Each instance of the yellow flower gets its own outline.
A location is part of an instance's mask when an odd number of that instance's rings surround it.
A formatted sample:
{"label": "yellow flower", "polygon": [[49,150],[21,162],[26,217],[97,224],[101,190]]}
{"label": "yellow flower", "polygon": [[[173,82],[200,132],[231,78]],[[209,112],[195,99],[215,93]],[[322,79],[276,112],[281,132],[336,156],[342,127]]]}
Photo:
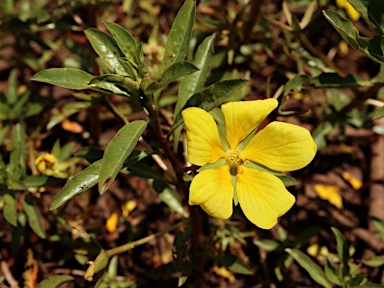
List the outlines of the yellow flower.
{"label": "yellow flower", "polygon": [[348,16],[351,20],[355,21],[359,20],[360,16],[360,13],[346,0],[336,0],[336,3],[338,7],[343,8],[345,9]]}
{"label": "yellow flower", "polygon": [[35,164],[38,171],[46,175],[50,176],[54,175],[57,171],[58,169],[57,165],[57,161],[56,157],[52,154],[47,153],[41,155],[35,160]]}
{"label": "yellow flower", "polygon": [[339,193],[339,187],[334,185],[329,186],[320,184],[315,184],[314,187],[315,192],[316,192],[321,199],[329,201],[332,204],[338,208],[342,210],[343,206],[342,198]]}
{"label": "yellow flower", "polygon": [[233,201],[236,206],[239,202],[246,217],[257,226],[264,229],[271,229],[277,222],[277,218],[283,215],[291,208],[295,201],[295,197],[287,191],[282,181],[274,175],[272,170],[279,171],[290,171],[300,169],[310,163],[316,152],[317,148],[308,130],[288,123],[272,122],[254,135],[257,127],[269,113],[277,107],[278,103],[275,99],[240,102],[233,102],[222,105],[222,110],[225,122],[225,134],[220,138],[218,127],[213,117],[203,109],[197,108],[187,108],[182,113],[186,129],[188,161],[199,166],[204,166],[191,182],[189,201],[189,205],[199,205],[210,215],[217,218],[226,219],[232,215]]}

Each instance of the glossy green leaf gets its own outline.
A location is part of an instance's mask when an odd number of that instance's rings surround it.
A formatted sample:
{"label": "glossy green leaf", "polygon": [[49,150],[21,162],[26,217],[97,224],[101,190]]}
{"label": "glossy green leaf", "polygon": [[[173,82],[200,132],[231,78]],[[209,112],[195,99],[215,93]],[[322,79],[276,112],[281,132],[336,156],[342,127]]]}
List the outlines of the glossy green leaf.
{"label": "glossy green leaf", "polygon": [[125,56],[129,61],[134,62],[134,57],[136,50],[136,42],[132,35],[125,29],[121,26],[117,24],[109,22],[104,23],[110,32],[113,36],[118,46]]}
{"label": "glossy green leaf", "polygon": [[50,206],[50,211],[58,208],[77,195],[92,187],[98,183],[99,177],[99,171],[101,164],[101,160],[98,160],[83,170],[78,173],[66,183],[64,187],[60,190],[58,194],[56,194]]}
{"label": "glossy green leaf", "polygon": [[336,228],[335,227],[331,227],[332,230],[336,238],[337,246],[337,251],[339,256],[341,260],[341,277],[343,280],[345,276],[349,275],[349,267],[348,262],[350,258],[349,252],[349,248],[345,238],[341,232]]}
{"label": "glossy green leaf", "polygon": [[123,56],[120,50],[115,41],[111,36],[106,33],[96,29],[92,28],[85,29],[85,33],[93,48],[99,56],[101,60],[105,65],[110,73],[115,73],[123,75],[127,75],[124,69],[121,65],[118,59]]}
{"label": "glossy green leaf", "polygon": [[15,197],[15,193],[12,191],[8,191],[3,197],[4,204],[3,211],[3,215],[6,220],[11,224],[16,227],[17,225],[17,202]]}
{"label": "glossy green leaf", "polygon": [[45,239],[45,232],[43,226],[42,227],[41,217],[38,211],[34,200],[32,196],[30,195],[26,195],[26,196],[23,203],[23,209],[27,217],[28,223],[29,225],[32,229],[40,238]]}
{"label": "glossy green leaf", "polygon": [[351,21],[341,16],[337,13],[332,11],[322,11],[327,19],[334,27],[346,42],[350,45],[356,50],[360,52],[374,60],[380,62],[384,62],[384,35],[375,36],[371,38],[360,37],[358,31],[354,26]]}
{"label": "glossy green leaf", "polygon": [[173,211],[177,213],[186,218],[190,217],[189,216],[189,213],[185,210],[182,204],[179,196],[175,190],[171,189],[168,185],[161,181],[156,181],[149,180],[149,182],[153,187],[157,193],[158,193],[161,200]]}
{"label": "glossy green leaf", "polygon": [[146,95],[150,95],[161,89],[170,83],[176,80],[185,75],[198,71],[197,67],[191,63],[187,61],[182,61],[171,64],[154,82],[150,83],[144,92]]}
{"label": "glossy green leaf", "polygon": [[334,27],[346,42],[354,48],[354,49],[359,50],[359,44],[357,40],[359,33],[357,29],[356,29],[351,21],[346,18],[342,17],[341,15],[336,12],[330,11],[323,11],[323,13],[326,18]]}
{"label": "glossy green leaf", "polygon": [[306,270],[314,281],[320,285],[321,285],[326,288],[332,288],[332,284],[328,281],[322,269],[305,254],[299,250],[297,249],[292,249],[288,248],[284,250],[289,254],[297,261],[300,266]]}
{"label": "glossy green leaf", "polygon": [[111,74],[107,74],[109,75],[104,75],[95,77],[90,80],[89,84],[96,87],[107,90],[111,91],[112,93],[126,95],[130,96],[130,95],[134,96],[137,101],[139,94],[139,84],[135,81],[127,77]]}
{"label": "glossy green leaf", "polygon": [[139,138],[145,129],[147,125],[146,121],[139,120],[127,124],[118,131],[105,150],[100,169],[99,188],[99,193],[102,194],[108,189],[115,179],[118,173],[121,169],[125,161],[133,150],[137,143]]}
{"label": "glossy green leaf", "polygon": [[184,108],[191,107],[200,107],[208,112],[214,108],[219,106],[229,98],[231,97],[232,93],[248,84],[248,80],[238,79],[232,80],[226,80],[213,84],[205,89],[198,93],[193,95],[187,102]]}
{"label": "glossy green leaf", "polygon": [[50,68],[37,73],[30,79],[35,81],[47,83],[58,86],[71,89],[78,90],[87,89],[91,87],[88,84],[93,77],[93,75],[81,70],[73,68]]}
{"label": "glossy green leaf", "polygon": [[210,36],[205,38],[198,48],[194,59],[192,63],[199,69],[199,71],[185,76],[182,81],[179,89],[177,101],[174,113],[175,115],[179,115],[179,114],[191,96],[199,92],[203,89],[205,82],[209,72],[209,66],[211,61],[212,55],[212,45],[215,35]]}
{"label": "glossy green leaf", "polygon": [[328,279],[333,283],[337,285],[341,285],[341,282],[339,278],[338,272],[334,265],[328,260],[328,258],[327,257],[326,262],[324,269],[325,274]]}
{"label": "glossy green leaf", "polygon": [[372,86],[372,82],[364,79],[356,75],[350,74],[345,77],[341,77],[336,73],[323,73],[317,77],[311,78],[305,75],[298,75],[288,81],[284,89],[284,95],[288,94],[292,91],[300,91],[307,88],[321,89],[330,88],[346,88],[363,87]]}
{"label": "glossy green leaf", "polygon": [[159,69],[160,73],[164,71],[174,63],[184,60],[187,51],[191,36],[194,24],[195,16],[195,9],[196,9],[194,0],[186,0],[181,8],[178,13],[174,21],[166,42],[164,54],[161,64]]}
{"label": "glossy green leaf", "polygon": [[61,286],[61,285],[73,280],[74,280],[74,278],[70,276],[66,275],[61,275],[57,276],[54,276],[44,280],[39,283],[36,287],[37,288],[56,288]]}
{"label": "glossy green leaf", "polygon": [[383,4],[382,0],[349,0],[349,1],[354,7],[357,11],[359,11],[361,15],[364,19],[368,23],[373,27],[376,27],[379,33],[384,34],[384,13]]}

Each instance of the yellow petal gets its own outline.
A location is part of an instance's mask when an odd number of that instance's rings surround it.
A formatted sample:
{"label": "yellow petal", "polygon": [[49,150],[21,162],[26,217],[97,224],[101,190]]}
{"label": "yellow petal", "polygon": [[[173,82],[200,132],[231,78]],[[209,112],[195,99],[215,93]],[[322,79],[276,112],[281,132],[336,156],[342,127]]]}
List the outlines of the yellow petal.
{"label": "yellow petal", "polygon": [[355,21],[359,20],[360,16],[360,14],[348,1],[345,7],[346,12],[350,19],[354,21]]}
{"label": "yellow petal", "polygon": [[271,229],[277,222],[277,218],[283,215],[291,208],[295,201],[294,195],[290,194],[279,179],[271,174],[254,169],[248,168],[243,168],[238,172],[236,190],[238,199],[241,207],[246,217],[257,226],[263,229]]}
{"label": "yellow petal", "polygon": [[341,8],[347,7],[346,6],[348,2],[346,1],[348,0],[336,0],[336,5]]}
{"label": "yellow petal", "polygon": [[119,213],[115,212],[107,219],[106,224],[106,228],[108,232],[112,233],[116,230],[119,218],[118,214]]}
{"label": "yellow petal", "polygon": [[222,148],[216,123],[211,115],[203,109],[197,108],[187,108],[182,113],[182,115],[186,129],[187,141],[187,148],[188,156],[187,154],[188,161],[195,165],[202,166],[206,165],[208,163],[214,163],[219,159],[226,156],[226,154]]}
{"label": "yellow petal", "polygon": [[362,181],[356,178],[351,174],[345,171],[341,174],[344,179],[345,180],[350,183],[352,187],[356,190],[359,190],[363,185]]}
{"label": "yellow petal", "polygon": [[340,209],[343,208],[342,198],[339,193],[339,187],[334,185],[327,185],[317,184],[313,186],[315,191],[321,199],[326,200],[335,206]]}
{"label": "yellow petal", "polygon": [[271,169],[279,171],[290,171],[300,169],[309,164],[315,156],[317,149],[316,145],[308,130],[302,127],[287,123],[277,122],[272,122],[254,136],[243,152],[246,158],[253,161],[266,166]]}
{"label": "yellow petal", "polygon": [[277,99],[268,99],[264,100],[260,100],[239,102],[232,102],[222,105],[222,111],[224,115],[226,128],[226,137],[231,149],[235,150],[237,146],[241,141],[245,139],[248,134],[259,125],[262,120],[277,107],[278,103]]}
{"label": "yellow petal", "polygon": [[216,218],[225,219],[229,218],[232,214],[232,202],[234,192],[230,173],[228,165],[217,168],[205,170],[196,175],[193,180],[190,187],[189,204],[192,205],[199,205],[210,215]]}

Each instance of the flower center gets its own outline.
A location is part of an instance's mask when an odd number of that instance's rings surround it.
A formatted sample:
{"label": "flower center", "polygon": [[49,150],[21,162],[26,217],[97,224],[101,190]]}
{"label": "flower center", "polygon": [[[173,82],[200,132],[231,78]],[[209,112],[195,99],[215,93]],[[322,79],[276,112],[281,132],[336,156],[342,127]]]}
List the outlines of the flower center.
{"label": "flower center", "polygon": [[232,168],[236,168],[244,164],[246,158],[242,157],[241,153],[235,150],[228,150],[226,154],[227,154],[226,159],[226,164],[230,166]]}

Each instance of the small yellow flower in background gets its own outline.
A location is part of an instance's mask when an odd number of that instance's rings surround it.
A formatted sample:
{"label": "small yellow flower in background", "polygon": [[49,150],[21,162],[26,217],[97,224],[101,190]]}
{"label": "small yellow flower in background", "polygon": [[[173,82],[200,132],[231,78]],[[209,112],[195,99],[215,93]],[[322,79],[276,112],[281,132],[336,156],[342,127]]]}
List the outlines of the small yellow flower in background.
{"label": "small yellow flower in background", "polygon": [[37,170],[41,173],[50,176],[55,175],[53,174],[57,173],[58,168],[57,165],[57,161],[56,157],[52,154],[47,153],[40,155],[37,159],[36,157],[35,163]]}
{"label": "small yellow flower in background", "polygon": [[324,258],[324,259],[329,256],[330,253],[327,247],[325,246],[321,246],[321,247],[316,243],[315,243],[311,245],[307,248],[307,253],[311,256],[317,258]]}
{"label": "small yellow flower in background", "polygon": [[117,212],[115,212],[107,219],[106,224],[106,228],[108,232],[112,233],[116,230],[119,218],[119,216]]}
{"label": "small yellow flower in background", "polygon": [[[220,138],[218,127],[213,117],[203,109],[197,108],[187,108],[182,113],[186,129],[188,161],[195,165],[202,166],[200,173],[195,176],[190,186],[189,205],[199,205],[211,216],[222,219],[227,219],[232,215],[233,209],[232,205],[240,203],[241,208],[247,218],[258,227],[265,229],[271,229],[277,222],[277,218],[283,215],[291,208],[295,201],[294,196],[288,192],[281,180],[261,167],[265,167],[277,171],[289,171],[301,169],[311,162],[316,153],[316,145],[307,129],[291,124],[279,122],[273,122],[250,138],[257,127],[278,105],[277,99],[269,99],[241,102],[233,102],[222,105],[222,110],[225,121],[225,137]],[[253,163],[257,163],[260,170],[254,167]]]}
{"label": "small yellow flower in background", "polygon": [[236,279],[235,278],[231,271],[229,271],[226,267],[222,266],[222,267],[215,266],[214,265],[213,270],[217,275],[222,277],[228,279],[229,283],[234,283]]}
{"label": "small yellow flower in background", "polygon": [[342,172],[341,176],[345,179],[344,180],[348,182],[355,190],[359,190],[363,185],[362,181],[352,176],[350,173],[346,172]]}
{"label": "small yellow flower in background", "polygon": [[326,200],[335,206],[340,209],[343,208],[342,198],[339,194],[339,187],[333,185],[329,186],[320,184],[316,184],[315,186],[314,184],[314,189],[317,194],[321,199]]}
{"label": "small yellow flower in background", "polygon": [[129,216],[130,212],[134,210],[136,208],[137,204],[138,203],[134,200],[130,200],[121,205],[122,213],[125,218],[127,218]]}
{"label": "small yellow flower in background", "polygon": [[348,16],[351,20],[355,21],[359,20],[360,16],[360,13],[346,0],[336,0],[336,3],[339,8],[343,8],[345,9]]}

